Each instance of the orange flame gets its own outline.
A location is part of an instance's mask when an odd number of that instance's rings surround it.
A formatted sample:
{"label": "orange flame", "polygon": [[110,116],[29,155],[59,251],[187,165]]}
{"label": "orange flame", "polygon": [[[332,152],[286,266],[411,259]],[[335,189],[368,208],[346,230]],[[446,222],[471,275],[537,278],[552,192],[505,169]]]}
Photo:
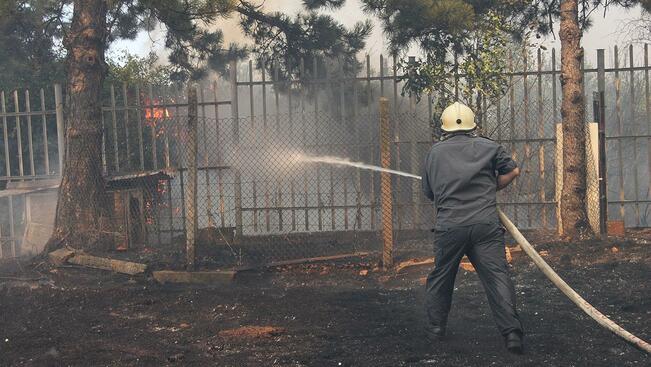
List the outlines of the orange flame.
{"label": "orange flame", "polygon": [[147,98],[145,101],[145,105],[153,107],[151,108],[145,108],[145,119],[147,120],[167,118],[171,118],[171,113],[167,108],[158,106],[156,106],[160,104],[160,100],[156,99],[150,100]]}

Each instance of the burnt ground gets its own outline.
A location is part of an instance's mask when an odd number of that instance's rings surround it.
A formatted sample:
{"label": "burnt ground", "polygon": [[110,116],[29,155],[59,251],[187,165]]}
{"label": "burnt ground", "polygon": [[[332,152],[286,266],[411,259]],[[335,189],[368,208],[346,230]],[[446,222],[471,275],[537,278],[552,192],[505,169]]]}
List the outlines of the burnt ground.
{"label": "burnt ground", "polygon": [[[527,353],[523,356],[512,356],[506,352],[491,318],[486,300],[476,274],[461,270],[459,274],[447,340],[434,344],[427,343],[422,336],[423,319],[421,279],[431,266],[412,267],[399,274],[385,274],[372,268],[375,257],[323,264],[299,265],[239,274],[231,285],[212,287],[162,286],[144,276],[132,278],[99,271],[76,268],[40,269],[40,274],[18,269],[13,264],[4,264],[0,282],[0,365],[5,366],[186,366],[429,366],[650,366],[651,358],[600,327],[562,295],[522,253],[515,253],[513,264],[520,312],[526,329]],[[562,277],[590,302],[625,328],[647,341],[651,339],[651,244],[647,241],[612,241],[571,244],[550,243],[536,246]],[[279,328],[269,335],[247,335],[247,331],[221,332],[244,326],[270,326]],[[17,281],[11,277],[43,278]]]}

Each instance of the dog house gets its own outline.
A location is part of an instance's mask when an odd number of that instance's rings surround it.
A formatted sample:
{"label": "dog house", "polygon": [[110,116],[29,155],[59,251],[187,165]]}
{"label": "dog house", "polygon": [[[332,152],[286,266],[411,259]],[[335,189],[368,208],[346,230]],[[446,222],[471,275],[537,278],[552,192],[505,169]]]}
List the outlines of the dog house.
{"label": "dog house", "polygon": [[161,183],[169,182],[172,177],[169,173],[163,170],[158,170],[111,177],[107,178],[107,194],[113,210],[113,221],[114,243],[115,249],[120,250],[144,246],[148,239],[147,223],[151,221],[149,216],[154,212],[159,200],[159,188]]}

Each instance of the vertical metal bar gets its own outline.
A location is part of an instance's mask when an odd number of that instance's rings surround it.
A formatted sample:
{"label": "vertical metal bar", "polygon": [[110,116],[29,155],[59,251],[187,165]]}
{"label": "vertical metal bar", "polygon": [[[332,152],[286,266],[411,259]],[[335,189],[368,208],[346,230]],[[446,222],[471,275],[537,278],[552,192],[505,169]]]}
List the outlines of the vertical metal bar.
{"label": "vertical metal bar", "polygon": [[635,136],[639,133],[636,128],[637,124],[636,122],[635,105],[636,101],[635,94],[634,61],[633,44],[629,45],[629,54],[630,78],[629,83],[630,91],[629,100],[630,112],[629,121],[631,122],[633,139],[632,137],[633,145],[633,164],[632,164],[634,172],[634,196],[635,202],[634,206],[635,220],[635,226],[640,226],[641,222],[640,221],[639,190],[638,167],[638,153],[637,146],[638,140]]}
{"label": "vertical metal bar", "polygon": [[10,227],[11,247],[11,251],[12,257],[16,257],[16,242],[15,223],[13,197],[11,194],[8,198],[9,204],[9,211]]}
{"label": "vertical metal bar", "polygon": [[157,137],[156,126],[157,122],[154,116],[154,105],[153,88],[151,84],[148,87],[148,105],[150,120],[153,120],[150,122],[151,142],[152,155],[153,165],[153,169],[157,169],[158,167],[157,141]]}
{"label": "vertical metal bar", "polygon": [[266,128],[267,124],[267,104],[266,83],[266,63],[263,62],[262,68],[261,68],[262,90],[262,111],[263,123],[263,127]]}
{"label": "vertical metal bar", "polygon": [[280,86],[279,77],[279,70],[277,60],[273,60],[273,67],[274,79],[273,85],[275,101],[276,126],[276,131],[279,132],[280,130],[280,118],[279,95],[279,84]]}
{"label": "vertical metal bar", "polygon": [[[220,125],[221,121],[219,117],[218,92],[218,86],[216,80],[213,83],[213,95],[215,118],[215,132],[216,144],[215,149],[217,157],[217,164],[221,166],[223,163],[223,157],[221,149],[222,145],[221,142],[221,138]],[[223,178],[222,169],[217,169],[218,181],[219,209],[220,216],[220,220],[221,228],[225,228],[225,208],[223,184]]]}
{"label": "vertical metal bar", "polygon": [[258,232],[258,208],[257,210],[258,205],[257,192],[257,180],[254,179],[252,182],[253,207],[253,226],[254,232]]}
{"label": "vertical metal bar", "polygon": [[393,63],[392,68],[393,75],[392,78],[393,84],[394,110],[397,115],[398,111],[398,87],[397,66],[397,56],[394,54],[392,58]]}
{"label": "vertical metal bar", "polygon": [[195,250],[195,243],[198,230],[197,184],[198,180],[197,153],[198,149],[197,132],[198,128],[197,89],[196,85],[190,85],[188,88],[188,123],[187,121],[188,145],[187,149],[188,179],[187,192],[184,193],[184,202],[186,209],[186,263],[188,270],[194,270],[196,257]]}
{"label": "vertical metal bar", "polygon": [[276,205],[278,213],[278,219],[279,231],[283,232],[283,226],[282,197],[282,187],[280,183],[280,179],[276,179]]}
{"label": "vertical metal bar", "polygon": [[[309,229],[309,212],[308,208],[309,204],[308,191],[308,183],[307,170],[303,169],[303,184],[304,206],[305,206],[304,213],[304,227],[307,232]],[[307,82],[308,84],[308,79],[305,73],[305,62],[304,58],[301,58],[300,70],[301,80],[301,90],[300,94],[301,102],[301,110],[304,117],[305,115],[305,105],[306,101],[305,92],[305,86]],[[307,124],[303,124],[304,128],[304,132],[302,142],[302,147],[304,148],[307,141],[307,133],[306,135]],[[318,89],[315,82],[317,77],[316,72],[317,70],[315,62],[315,66],[313,69],[314,76],[313,78],[315,94]],[[315,112],[315,120],[317,114]],[[314,60],[316,61],[316,57]]]}
{"label": "vertical metal bar", "polygon": [[[541,208],[542,224],[543,228],[548,228],[547,217],[547,205],[545,204],[546,198],[545,186],[546,182],[545,177],[545,142],[541,140],[539,147],[539,183],[540,187],[539,192],[539,199],[541,202]],[[542,78],[542,54],[541,49],[538,49],[537,56],[537,85],[538,107],[538,137],[542,140],[544,137],[544,128],[543,105]]]}
{"label": "vertical metal bar", "polygon": [[[345,78],[345,69],[343,63],[345,62],[340,57],[340,77],[341,79],[339,84],[340,88],[340,108],[341,128],[347,131],[346,111],[346,107]],[[349,215],[347,204],[347,179],[345,175],[341,175],[343,179],[344,199],[344,227],[346,230],[348,229]]]}
{"label": "vertical metal bar", "polygon": [[[231,109],[233,121],[233,139],[235,146],[236,156],[240,156],[239,121],[237,73],[237,60],[232,60],[230,66],[231,99]],[[242,209],[241,175],[240,169],[235,169],[235,218],[236,234],[239,240],[243,234]]]}
{"label": "vertical metal bar", "polygon": [[[315,88],[314,97],[315,119],[315,148],[319,154],[320,152],[320,136],[319,122],[318,99],[318,90],[321,89],[317,84],[319,82],[317,70],[318,61],[316,57],[313,59],[314,79],[314,90]],[[321,168],[318,164],[316,168],[317,184],[317,208],[318,229],[320,232],[323,228],[323,206],[321,188]],[[323,87],[325,88],[327,77],[327,68],[323,67],[326,74],[326,76],[323,81]]]}
{"label": "vertical metal bar", "polygon": [[17,145],[17,149],[19,165],[19,175],[24,177],[24,167],[23,154],[22,139],[21,124],[19,115],[20,111],[19,99],[17,90],[14,90],[13,94],[15,113],[16,113],[15,120],[16,125]]}
{"label": "vertical metal bar", "polygon": [[117,123],[115,94],[114,85],[110,85],[110,89],[111,113],[113,133],[113,144],[115,159],[115,165],[116,173],[120,173],[120,162],[118,142]]}
{"label": "vertical metal bar", "polygon": [[252,60],[249,60],[248,65],[249,87],[249,93],[250,105],[249,107],[250,111],[249,111],[251,119],[251,122],[253,122],[255,113],[254,110],[254,100],[253,96],[254,92],[253,87],[254,87],[253,80],[253,65]]}
{"label": "vertical metal bar", "polygon": [[[509,52],[508,63],[510,72],[509,77],[509,96],[510,118],[510,137],[512,141],[511,144],[511,154],[514,160],[516,160],[516,151],[515,146],[516,144],[514,140],[516,139],[515,132],[515,99],[513,77],[513,57],[512,52]],[[513,205],[514,213],[514,223],[518,224],[518,205],[517,203]],[[515,190],[515,186],[517,183],[517,179],[515,179],[512,186],[512,190]]]}
{"label": "vertical metal bar", "polygon": [[380,96],[383,97],[384,97],[384,58],[382,54],[380,54]]}
{"label": "vertical metal bar", "polygon": [[[614,45],[614,57],[615,79],[616,105],[616,118],[618,129],[618,136],[622,136],[624,131],[623,122],[621,118],[621,80],[619,77],[619,64],[618,47]],[[619,188],[620,212],[620,219],[625,222],[625,208],[624,203],[625,197],[624,182],[623,159],[623,151],[622,142],[623,138],[617,139],[618,143]]]}
{"label": "vertical metal bar", "polygon": [[[358,117],[358,85],[357,74],[356,72],[353,79],[352,77],[353,97],[352,106],[353,122],[355,129],[354,141],[355,143],[355,156],[357,161],[361,161],[361,146],[360,125]],[[354,229],[361,229],[362,212],[361,201],[362,200],[361,193],[361,169],[355,169],[355,187],[356,195],[355,199],[356,203],[356,217]]]}
{"label": "vertical metal bar", "polygon": [[[393,203],[391,181],[391,177],[387,172],[381,173],[382,213],[382,221],[383,225],[382,234],[383,241],[382,262],[383,267],[386,271],[393,265],[393,212],[392,207]],[[391,160],[391,144],[389,112],[389,104],[387,99],[382,97],[379,104],[380,114],[380,133],[381,155],[381,164],[383,168],[390,168]]]}
{"label": "vertical metal bar", "polygon": [[[63,100],[61,86],[60,84],[54,84],[55,100],[56,121],[57,129],[57,142],[58,150],[59,170],[59,174],[62,175],[63,174],[63,170],[65,146],[65,125],[63,113],[64,104]],[[4,106],[4,95],[2,99]]]}
{"label": "vertical metal bar", "polygon": [[129,135],[129,112],[128,97],[127,84],[123,83],[122,87],[123,101],[124,111],[123,109],[124,119],[125,136],[126,164],[126,168],[127,170],[131,169],[131,157]]}
{"label": "vertical metal bar", "polygon": [[44,151],[44,162],[45,174],[48,175],[50,174],[49,155],[48,139],[47,124],[47,117],[45,111],[46,111],[44,90],[42,87],[40,90],[40,103],[42,122],[43,147]]}
{"label": "vertical metal bar", "polygon": [[[292,214],[291,223],[292,231],[296,231],[296,218],[294,214],[296,212],[294,211],[295,205],[295,183],[293,179],[292,179],[290,183],[291,199]],[[279,187],[279,192],[282,193],[281,191],[281,187]],[[282,201],[278,204],[282,205]],[[282,232],[282,225],[280,229]]]}
{"label": "vertical metal bar", "polygon": [[608,177],[607,172],[606,143],[606,135],[605,94],[605,49],[597,49],[597,69],[598,91],[597,95],[598,99],[598,110],[595,111],[598,113],[598,139],[599,157],[598,168],[599,190],[599,212],[600,234],[603,239],[607,234],[608,203],[607,196],[607,181]]}
{"label": "vertical metal bar", "polygon": [[336,225],[335,216],[336,213],[335,208],[335,201],[334,197],[335,193],[334,188],[334,171],[331,167],[329,170],[329,179],[330,189],[329,202],[331,214],[331,229],[334,230],[336,229]]}
{"label": "vertical metal bar", "polygon": [[265,193],[264,197],[265,201],[265,224],[266,232],[270,232],[270,209],[271,203],[269,189],[269,183],[268,178],[265,182]]}
{"label": "vertical metal bar", "polygon": [[[552,112],[554,131],[554,135],[556,135],[556,131],[561,130],[556,128],[557,124],[561,122],[558,120],[557,109],[557,82],[556,75],[557,77],[556,62],[556,55],[555,48],[552,48],[552,58],[551,62],[552,74]],[[556,208],[555,212],[555,216],[557,231],[560,235],[562,232],[562,224],[560,214],[560,201],[555,203]],[[563,181],[556,176],[554,180],[555,188],[555,192],[560,191],[556,184]],[[557,144],[560,141],[558,136],[555,136],[555,141]],[[556,161],[562,157],[554,157],[554,161]],[[559,147],[555,147],[555,152],[559,151]],[[555,194],[555,202],[557,198]],[[558,169],[554,172],[558,171]]]}
{"label": "vertical metal bar", "polygon": [[[164,126],[163,147],[163,156],[165,167],[167,168],[171,167],[171,163],[170,140],[170,134],[171,122],[168,118],[167,111],[167,96],[163,95],[161,98],[161,103],[160,103],[162,111],[162,119],[163,123],[170,126]],[[172,102],[176,104],[174,116],[179,116],[179,106],[177,101],[172,100]],[[168,91],[167,95],[174,95],[179,96],[184,92],[177,89],[177,90],[172,93]],[[179,162],[175,163],[180,166]]]}
{"label": "vertical metal bar", "polygon": [[[647,125],[647,135],[651,136],[651,96],[650,92],[649,83],[649,63],[648,48],[648,44],[644,44],[644,69],[645,91],[645,106]],[[648,200],[651,196],[651,137],[647,139],[647,141],[648,159],[647,157],[648,168],[647,172],[649,177],[647,197]],[[648,219],[645,225],[649,227],[649,221]]]}
{"label": "vertical metal bar", "polygon": [[[527,161],[522,163],[528,165],[531,163],[531,147],[529,141],[530,136],[529,109],[529,93],[527,73],[528,71],[528,55],[525,47],[523,50],[523,87],[524,109],[524,137],[525,141],[524,146],[524,155],[523,160]],[[529,203],[526,207],[526,215],[528,228],[532,228],[531,207]],[[532,179],[526,179],[527,186],[527,196],[531,195],[532,191]],[[529,197],[527,200],[532,201]]]}
{"label": "vertical metal bar", "polygon": [[0,91],[0,101],[1,109],[3,117],[3,132],[4,146],[5,162],[6,176],[12,176],[11,169],[11,164],[9,147],[7,114],[6,106],[5,101],[5,95],[4,91]]}
{"label": "vertical metal bar", "polygon": [[30,95],[29,90],[25,90],[25,103],[27,115],[28,139],[28,146],[30,166],[30,173],[33,177],[35,174],[34,160],[33,143],[32,121],[31,110],[31,106]]}
{"label": "vertical metal bar", "polygon": [[206,103],[204,89],[203,85],[199,85],[199,96],[201,104],[201,114],[203,133],[202,132],[203,140],[203,159],[205,179],[206,201],[206,213],[208,220],[208,227],[215,227],[214,217],[212,213],[213,207],[211,189],[210,174],[209,163],[210,163],[208,151],[208,142],[207,140],[208,134],[206,112]]}
{"label": "vertical metal bar", "polygon": [[136,97],[136,112],[138,127],[137,125],[138,131],[139,157],[139,166],[141,171],[144,171],[145,167],[144,160],[144,153],[143,130],[142,118],[141,99],[141,95],[140,86],[136,85],[135,89]]}

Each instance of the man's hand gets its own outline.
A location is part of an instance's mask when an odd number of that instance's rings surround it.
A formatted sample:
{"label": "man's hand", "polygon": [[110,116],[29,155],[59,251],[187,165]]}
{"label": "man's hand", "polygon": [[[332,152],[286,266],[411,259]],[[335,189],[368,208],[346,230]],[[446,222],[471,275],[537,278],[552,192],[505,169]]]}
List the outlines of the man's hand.
{"label": "man's hand", "polygon": [[514,179],[520,175],[520,170],[518,166],[508,173],[503,175],[499,175],[497,178],[497,189],[498,191],[503,189],[509,185]]}

